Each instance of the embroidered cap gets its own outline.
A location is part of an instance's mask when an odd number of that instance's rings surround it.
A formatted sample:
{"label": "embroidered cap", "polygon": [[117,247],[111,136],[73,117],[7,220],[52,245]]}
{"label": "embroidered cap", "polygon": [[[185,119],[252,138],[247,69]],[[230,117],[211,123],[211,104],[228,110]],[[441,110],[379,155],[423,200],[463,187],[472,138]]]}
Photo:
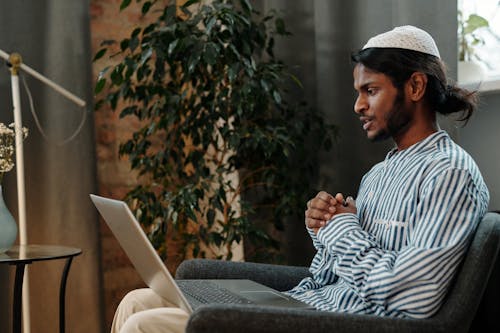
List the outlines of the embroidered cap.
{"label": "embroidered cap", "polygon": [[408,25],[397,27],[392,30],[375,36],[369,39],[363,49],[372,48],[399,48],[417,51],[435,56],[440,58],[439,51],[434,40],[430,34],[423,30],[413,26]]}

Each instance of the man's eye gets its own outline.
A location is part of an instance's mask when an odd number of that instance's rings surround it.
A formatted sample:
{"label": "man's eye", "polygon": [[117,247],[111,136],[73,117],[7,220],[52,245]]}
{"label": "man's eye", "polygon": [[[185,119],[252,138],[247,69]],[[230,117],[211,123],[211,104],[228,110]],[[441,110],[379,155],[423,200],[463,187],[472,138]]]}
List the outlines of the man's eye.
{"label": "man's eye", "polygon": [[377,91],[373,88],[368,88],[367,91],[368,95],[374,95],[376,92]]}

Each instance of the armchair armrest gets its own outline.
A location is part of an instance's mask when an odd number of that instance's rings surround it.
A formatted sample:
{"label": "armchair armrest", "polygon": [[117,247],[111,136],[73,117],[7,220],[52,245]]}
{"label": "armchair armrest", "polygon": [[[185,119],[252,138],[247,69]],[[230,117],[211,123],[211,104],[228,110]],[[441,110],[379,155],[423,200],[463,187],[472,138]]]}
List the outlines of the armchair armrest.
{"label": "armchair armrest", "polygon": [[[191,316],[185,333],[206,333],[210,332],[230,333],[272,333],[314,333],[333,332],[337,333],[368,332],[372,333],[381,332],[447,332],[448,327],[440,324],[431,319],[403,319],[373,316],[319,311],[263,307],[226,305],[210,305],[199,308]],[[460,332],[465,330],[458,329],[454,332]]]}
{"label": "armchair armrest", "polygon": [[311,276],[307,267],[289,266],[243,262],[234,262],[218,260],[199,259],[183,261],[176,271],[176,279],[249,279],[280,291],[288,290],[296,286],[304,277]]}

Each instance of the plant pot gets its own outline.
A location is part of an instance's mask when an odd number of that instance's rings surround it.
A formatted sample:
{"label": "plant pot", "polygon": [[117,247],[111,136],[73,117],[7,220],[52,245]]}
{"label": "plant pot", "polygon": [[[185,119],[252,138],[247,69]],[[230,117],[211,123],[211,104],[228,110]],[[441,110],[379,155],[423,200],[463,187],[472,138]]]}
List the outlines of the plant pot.
{"label": "plant pot", "polygon": [[5,252],[11,248],[17,238],[18,228],[17,224],[15,220],[5,204],[3,197],[2,186],[0,186],[0,254]]}
{"label": "plant pot", "polygon": [[486,77],[486,71],[483,66],[479,63],[472,61],[458,61],[458,82],[461,84],[479,83],[483,81]]}

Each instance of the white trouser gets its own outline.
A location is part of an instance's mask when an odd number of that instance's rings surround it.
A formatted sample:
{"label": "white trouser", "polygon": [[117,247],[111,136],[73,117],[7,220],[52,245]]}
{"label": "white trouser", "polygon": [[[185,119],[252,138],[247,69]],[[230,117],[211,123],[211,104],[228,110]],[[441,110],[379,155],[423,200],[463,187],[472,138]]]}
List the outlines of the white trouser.
{"label": "white trouser", "polygon": [[111,329],[111,333],[184,333],[189,317],[188,313],[165,300],[150,289],[145,288],[131,291],[121,301],[115,313]]}

